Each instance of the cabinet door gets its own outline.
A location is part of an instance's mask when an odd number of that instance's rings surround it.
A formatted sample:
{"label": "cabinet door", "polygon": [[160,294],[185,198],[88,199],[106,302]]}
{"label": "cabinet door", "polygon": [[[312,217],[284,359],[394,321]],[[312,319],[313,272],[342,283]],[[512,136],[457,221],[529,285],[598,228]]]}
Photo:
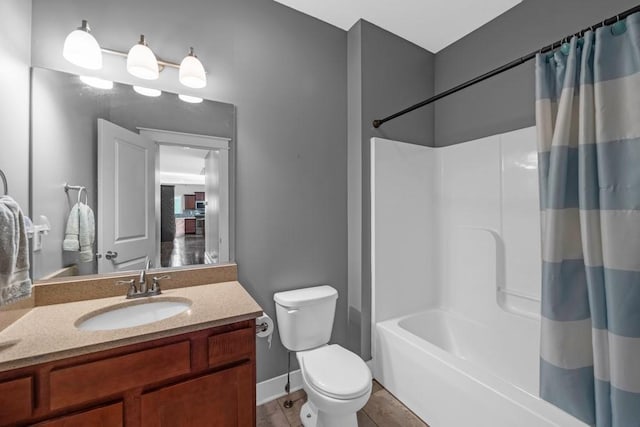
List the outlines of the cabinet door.
{"label": "cabinet door", "polygon": [[32,413],[33,393],[33,381],[31,377],[27,377],[0,383],[0,425],[6,425],[30,417]]}
{"label": "cabinet door", "polygon": [[196,220],[194,219],[185,219],[185,234],[195,234],[196,232]]}
{"label": "cabinet door", "polygon": [[204,201],[205,199],[205,192],[194,192],[195,194],[195,200],[198,201]]}
{"label": "cabinet door", "polygon": [[183,208],[186,210],[191,210],[195,209],[195,199],[196,201],[195,195],[191,194],[193,195],[184,195],[184,204]]}
{"label": "cabinet door", "polygon": [[75,414],[38,423],[33,427],[83,427],[87,426],[98,427],[114,427],[123,426],[123,403],[118,403],[107,406],[90,410]]}
{"label": "cabinet door", "polygon": [[142,424],[146,427],[157,426],[169,427],[194,426],[212,426],[228,427],[239,426],[243,427],[255,426],[255,403],[253,397],[255,390],[253,370],[256,368],[250,362],[241,365],[170,386],[143,395],[141,401],[142,406],[141,415]]}

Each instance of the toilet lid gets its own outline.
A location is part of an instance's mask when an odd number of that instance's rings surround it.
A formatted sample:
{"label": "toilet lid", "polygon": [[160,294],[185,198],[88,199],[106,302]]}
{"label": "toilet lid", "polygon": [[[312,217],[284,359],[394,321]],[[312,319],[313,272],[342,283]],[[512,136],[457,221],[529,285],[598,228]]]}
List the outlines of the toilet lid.
{"label": "toilet lid", "polygon": [[333,398],[344,400],[361,396],[370,389],[372,380],[371,373],[364,361],[355,354],[338,345],[329,345],[311,351],[304,355],[303,360],[305,376],[310,385],[323,394]]}

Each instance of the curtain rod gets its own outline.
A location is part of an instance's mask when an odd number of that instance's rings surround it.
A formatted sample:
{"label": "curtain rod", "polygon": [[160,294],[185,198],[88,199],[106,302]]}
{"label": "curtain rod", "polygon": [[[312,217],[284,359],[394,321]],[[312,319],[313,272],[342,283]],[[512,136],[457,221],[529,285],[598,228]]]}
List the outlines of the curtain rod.
{"label": "curtain rod", "polygon": [[615,16],[593,25],[578,32],[570,35],[558,41],[520,58],[506,64],[486,73],[434,96],[411,106],[401,111],[381,119],[377,119],[373,121],[373,127],[378,128],[384,123],[432,103],[464,89],[502,73],[523,64],[536,57],[537,53],[546,53],[561,47],[563,43],[574,36],[581,37],[588,31],[612,24],[627,17],[632,14],[640,11],[640,4]]}

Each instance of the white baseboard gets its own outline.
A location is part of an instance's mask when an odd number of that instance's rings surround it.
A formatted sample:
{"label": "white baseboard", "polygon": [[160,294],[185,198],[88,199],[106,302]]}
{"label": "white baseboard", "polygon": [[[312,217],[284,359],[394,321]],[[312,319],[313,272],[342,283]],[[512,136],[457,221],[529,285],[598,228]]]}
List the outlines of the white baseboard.
{"label": "white baseboard", "polygon": [[[257,407],[261,405],[286,395],[285,388],[287,380],[287,374],[284,374],[258,383],[256,387],[256,401]],[[302,381],[302,376],[299,369],[290,373],[291,388],[290,391],[293,392],[303,388]]]}

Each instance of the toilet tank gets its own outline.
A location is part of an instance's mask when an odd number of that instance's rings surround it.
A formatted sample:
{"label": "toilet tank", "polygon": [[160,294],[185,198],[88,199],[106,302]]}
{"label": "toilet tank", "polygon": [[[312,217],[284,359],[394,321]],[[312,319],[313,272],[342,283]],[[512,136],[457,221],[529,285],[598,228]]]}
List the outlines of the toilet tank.
{"label": "toilet tank", "polygon": [[327,285],[318,286],[282,292],[274,294],[274,300],[276,304],[276,310],[277,326],[281,341],[286,348],[291,351],[299,351],[311,349],[328,343],[330,339],[333,325],[336,303],[338,295],[337,290]]}

